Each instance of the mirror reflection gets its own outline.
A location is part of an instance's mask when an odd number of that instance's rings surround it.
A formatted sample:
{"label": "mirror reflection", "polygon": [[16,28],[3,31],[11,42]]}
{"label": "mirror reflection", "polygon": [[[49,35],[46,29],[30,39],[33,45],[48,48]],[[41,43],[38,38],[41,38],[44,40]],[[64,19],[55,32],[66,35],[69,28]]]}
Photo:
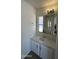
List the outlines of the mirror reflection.
{"label": "mirror reflection", "polygon": [[54,11],[54,9],[53,9],[49,11],[47,11],[47,14],[42,16],[39,16],[39,23],[38,21],[39,28],[39,32],[42,32],[48,34],[55,35],[57,32],[57,17]]}

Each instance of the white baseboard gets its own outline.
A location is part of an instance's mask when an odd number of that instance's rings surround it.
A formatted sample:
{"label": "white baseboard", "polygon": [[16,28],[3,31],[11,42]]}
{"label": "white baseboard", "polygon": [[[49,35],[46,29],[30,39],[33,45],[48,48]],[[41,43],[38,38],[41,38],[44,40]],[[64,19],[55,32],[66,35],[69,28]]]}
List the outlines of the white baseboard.
{"label": "white baseboard", "polygon": [[28,51],[25,55],[21,55],[21,59],[25,59],[23,58],[26,57],[30,51]]}

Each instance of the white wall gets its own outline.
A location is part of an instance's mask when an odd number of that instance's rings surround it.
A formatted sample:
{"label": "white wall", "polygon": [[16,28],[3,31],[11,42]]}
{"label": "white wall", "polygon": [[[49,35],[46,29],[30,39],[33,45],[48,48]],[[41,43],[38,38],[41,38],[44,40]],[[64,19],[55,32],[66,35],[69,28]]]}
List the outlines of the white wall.
{"label": "white wall", "polygon": [[21,2],[22,6],[21,4],[21,11],[22,9],[21,14],[21,23],[22,25],[21,29],[22,27],[21,32],[21,52],[22,56],[26,55],[31,49],[30,48],[30,38],[34,35],[36,26],[36,13],[34,8],[28,3],[24,0],[22,0]]}

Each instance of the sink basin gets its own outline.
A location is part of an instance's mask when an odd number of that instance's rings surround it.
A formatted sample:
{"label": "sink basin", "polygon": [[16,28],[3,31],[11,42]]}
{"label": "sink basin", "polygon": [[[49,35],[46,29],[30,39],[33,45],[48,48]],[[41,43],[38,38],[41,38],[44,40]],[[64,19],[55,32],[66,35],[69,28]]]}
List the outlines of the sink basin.
{"label": "sink basin", "polygon": [[43,37],[42,39],[41,37],[40,40],[44,41]]}

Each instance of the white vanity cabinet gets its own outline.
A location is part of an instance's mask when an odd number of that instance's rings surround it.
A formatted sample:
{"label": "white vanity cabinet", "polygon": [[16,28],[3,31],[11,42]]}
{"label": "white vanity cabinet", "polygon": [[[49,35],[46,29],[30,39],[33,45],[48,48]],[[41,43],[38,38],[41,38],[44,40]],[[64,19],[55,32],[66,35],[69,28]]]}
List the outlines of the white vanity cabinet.
{"label": "white vanity cabinet", "polygon": [[48,48],[43,45],[41,45],[40,48],[40,57],[43,59],[48,59],[48,51],[47,53]]}
{"label": "white vanity cabinet", "polygon": [[47,47],[43,45],[41,45],[40,48],[40,57],[43,59],[55,59],[55,53],[54,55],[55,51],[51,48]]}
{"label": "white vanity cabinet", "polygon": [[40,43],[33,40],[31,40],[32,51],[34,52],[43,59],[55,59],[55,52],[53,48],[49,48],[49,47]]}
{"label": "white vanity cabinet", "polygon": [[36,42],[32,40],[31,41],[31,45],[32,51],[36,53],[38,56],[39,54],[39,50],[38,52],[39,48],[39,44]]}
{"label": "white vanity cabinet", "polygon": [[48,48],[48,59],[55,59],[55,50],[50,48]]}

